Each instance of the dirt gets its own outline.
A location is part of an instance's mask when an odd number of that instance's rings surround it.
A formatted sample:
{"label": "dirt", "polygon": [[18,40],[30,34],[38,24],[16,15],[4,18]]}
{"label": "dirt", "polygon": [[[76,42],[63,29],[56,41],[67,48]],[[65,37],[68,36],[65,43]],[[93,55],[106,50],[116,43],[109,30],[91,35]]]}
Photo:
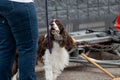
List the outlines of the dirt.
{"label": "dirt", "polygon": [[[57,80],[112,80],[109,76],[105,74],[100,70],[97,68],[93,66],[87,66],[89,65],[74,62],[70,62],[69,66],[65,68],[61,75],[59,76]],[[118,67],[113,67],[107,66],[109,67],[106,67],[104,68],[115,76],[118,77],[120,77],[120,68]],[[40,80],[45,80],[44,77],[44,70],[43,69],[39,72],[37,72],[37,79]]]}

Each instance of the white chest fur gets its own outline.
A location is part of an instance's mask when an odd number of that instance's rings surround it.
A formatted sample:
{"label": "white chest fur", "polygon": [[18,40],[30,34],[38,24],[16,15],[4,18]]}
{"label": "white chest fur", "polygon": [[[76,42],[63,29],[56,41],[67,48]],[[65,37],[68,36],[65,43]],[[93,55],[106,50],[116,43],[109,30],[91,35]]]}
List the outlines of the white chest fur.
{"label": "white chest fur", "polygon": [[61,70],[62,72],[64,68],[68,65],[69,61],[69,55],[66,49],[64,48],[66,47],[60,47],[58,43],[57,42],[53,42],[53,47],[52,52],[50,55],[48,48],[45,52],[45,54],[43,58],[44,58],[45,68],[44,66],[45,70],[45,74],[46,80],[56,80],[57,76],[59,76],[61,74]]}

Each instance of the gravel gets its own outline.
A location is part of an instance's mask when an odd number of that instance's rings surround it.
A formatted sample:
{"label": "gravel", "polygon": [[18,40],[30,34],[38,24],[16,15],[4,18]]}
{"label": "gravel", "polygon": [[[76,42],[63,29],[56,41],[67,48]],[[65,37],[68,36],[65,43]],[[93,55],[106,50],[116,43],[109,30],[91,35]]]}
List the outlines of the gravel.
{"label": "gravel", "polygon": [[[70,62],[69,66],[65,68],[61,75],[59,76],[57,80],[112,80],[109,76],[105,74],[100,70],[97,68],[93,66],[89,66],[84,64],[72,62]],[[120,77],[120,68],[118,67],[105,67],[105,69],[114,75],[114,76],[119,77]],[[41,69],[42,70],[36,73],[37,75],[37,79],[40,80],[44,80],[44,71],[45,70]]]}

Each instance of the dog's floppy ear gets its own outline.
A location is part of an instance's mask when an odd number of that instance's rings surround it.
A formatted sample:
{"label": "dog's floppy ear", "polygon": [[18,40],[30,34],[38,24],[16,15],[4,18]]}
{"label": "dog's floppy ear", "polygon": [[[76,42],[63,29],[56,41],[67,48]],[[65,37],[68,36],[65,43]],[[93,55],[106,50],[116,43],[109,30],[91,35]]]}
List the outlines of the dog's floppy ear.
{"label": "dog's floppy ear", "polygon": [[38,46],[38,56],[41,57],[42,57],[42,53],[41,55],[43,47],[43,42],[45,39],[44,35],[40,35],[39,37]]}
{"label": "dog's floppy ear", "polygon": [[74,43],[72,38],[67,32],[66,35],[66,43],[65,41],[66,45],[65,46],[67,50],[72,49],[74,47]]}
{"label": "dog's floppy ear", "polygon": [[60,41],[60,45],[61,47],[66,46],[64,47],[68,50],[73,48],[74,47],[74,43],[70,35],[65,31],[62,33],[63,39],[64,40]]}
{"label": "dog's floppy ear", "polygon": [[61,21],[56,19],[55,21],[57,25],[58,25],[60,30],[60,35],[64,30],[64,26]]}

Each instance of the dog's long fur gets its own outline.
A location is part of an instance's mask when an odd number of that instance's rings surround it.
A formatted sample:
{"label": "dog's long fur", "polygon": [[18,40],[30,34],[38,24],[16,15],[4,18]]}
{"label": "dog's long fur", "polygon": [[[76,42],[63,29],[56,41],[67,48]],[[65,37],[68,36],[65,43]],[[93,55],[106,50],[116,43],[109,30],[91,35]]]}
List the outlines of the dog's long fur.
{"label": "dog's long fur", "polygon": [[[51,27],[50,30],[50,43],[48,40],[48,36],[40,36],[38,53],[38,59],[43,60],[45,67],[44,65],[45,71],[45,76],[46,80],[56,80],[57,78],[57,76],[59,76],[61,72],[68,64],[69,62],[69,55],[68,50],[72,48],[74,46],[73,43],[72,39],[69,35],[65,30],[63,24],[58,20],[53,20],[52,22],[51,20],[50,27]],[[57,26],[59,30],[59,34],[62,38],[61,40],[57,40],[54,38],[54,34],[52,34],[52,30],[55,30],[54,25],[56,25]],[[47,46],[50,46],[50,48],[52,51],[52,53],[49,52],[49,47]],[[48,45],[49,44],[51,45]]]}
{"label": "dog's long fur", "polygon": [[[48,41],[48,36],[46,35],[41,35],[39,36],[38,49],[37,62],[41,61],[42,62],[44,63],[45,75],[46,80],[56,80],[59,75],[60,75],[61,71],[63,71],[64,68],[68,65],[69,61],[69,55],[68,50],[69,50],[74,47],[73,41],[69,34],[66,32],[64,27],[62,23],[58,20],[55,20],[55,19],[51,21],[50,24],[50,41]],[[61,39],[57,39],[56,41],[55,37],[56,34],[60,36]],[[52,51],[52,53],[49,52],[49,46]],[[55,35],[54,34],[55,31]],[[48,45],[49,44],[51,45]]]}

